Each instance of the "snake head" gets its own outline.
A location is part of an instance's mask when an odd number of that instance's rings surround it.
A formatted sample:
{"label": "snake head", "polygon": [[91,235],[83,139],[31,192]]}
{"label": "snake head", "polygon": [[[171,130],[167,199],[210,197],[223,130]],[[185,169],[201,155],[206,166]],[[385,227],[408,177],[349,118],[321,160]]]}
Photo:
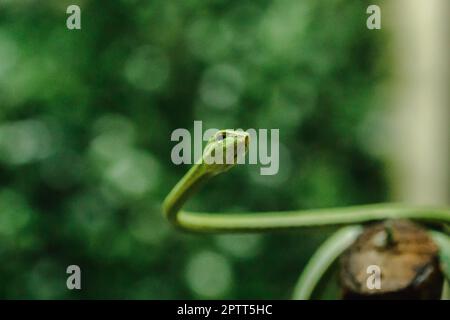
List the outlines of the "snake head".
{"label": "snake head", "polygon": [[202,164],[209,173],[216,174],[224,172],[239,163],[243,163],[245,155],[249,148],[249,134],[243,131],[225,130],[219,130],[209,140],[204,150],[202,158]]}

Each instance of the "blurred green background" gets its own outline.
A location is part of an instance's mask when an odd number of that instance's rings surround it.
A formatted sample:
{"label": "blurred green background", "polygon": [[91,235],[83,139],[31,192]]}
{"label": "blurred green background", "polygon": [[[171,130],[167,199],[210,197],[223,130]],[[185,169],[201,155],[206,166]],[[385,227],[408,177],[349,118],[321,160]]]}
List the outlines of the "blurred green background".
{"label": "blurred green background", "polygon": [[[240,166],[228,174],[217,178],[187,205],[192,209],[225,211],[246,210],[277,210],[354,204],[385,200],[387,192],[383,163],[368,150],[366,120],[377,107],[375,88],[385,76],[382,60],[383,33],[366,29],[366,7],[375,1],[317,0],[302,1],[294,0],[188,0],[42,1],[0,1],[0,298],[109,298],[134,299],[211,298],[289,298],[296,280],[309,257],[329,233],[311,230],[247,235],[201,235],[180,233],[172,229],[161,216],[161,201],[190,166],[171,164],[170,153],[175,142],[170,141],[171,132],[178,127],[192,130],[194,120],[203,120],[203,128],[280,128],[280,172],[274,176],[260,176],[257,165]],[[82,269],[82,291],[66,289],[66,267],[73,263]],[[69,4],[80,5],[82,30],[68,30],[66,9]]]}

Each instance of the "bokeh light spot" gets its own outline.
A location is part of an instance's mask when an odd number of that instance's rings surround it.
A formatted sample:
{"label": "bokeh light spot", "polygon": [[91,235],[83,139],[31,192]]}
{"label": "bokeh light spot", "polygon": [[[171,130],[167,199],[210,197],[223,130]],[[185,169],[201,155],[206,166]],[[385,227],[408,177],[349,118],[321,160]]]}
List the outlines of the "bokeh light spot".
{"label": "bokeh light spot", "polygon": [[155,187],[157,181],[156,172],[158,172],[157,163],[150,155],[137,151],[132,151],[125,154],[119,155],[117,158],[105,172],[106,180],[123,193],[133,196],[140,196],[147,192]]}
{"label": "bokeh light spot", "polygon": [[240,71],[232,65],[223,64],[221,65],[217,65],[212,67],[205,72],[200,89],[200,93],[203,103],[206,105],[214,108],[223,109],[233,106],[239,99],[244,83],[243,77]]}
{"label": "bokeh light spot", "polygon": [[0,67],[0,81],[5,80],[9,73],[16,64],[18,59],[18,49],[16,43],[10,38],[0,29],[0,62],[1,60]]}
{"label": "bokeh light spot", "polygon": [[18,236],[19,232],[25,228],[28,224],[30,220],[31,216],[30,210],[21,195],[9,189],[5,189],[0,192],[0,236],[13,237]]}
{"label": "bokeh light spot", "polygon": [[53,150],[51,135],[48,128],[43,122],[36,120],[22,120],[24,121],[10,122],[0,126],[0,158],[5,162],[16,165],[19,164],[24,164],[45,158],[51,154]]}
{"label": "bokeh light spot", "polygon": [[131,84],[140,89],[148,91],[154,91],[160,89],[166,82],[169,76],[169,63],[168,59],[162,51],[156,48],[148,46],[146,46],[139,49],[130,57],[126,63],[124,72],[126,78]]}
{"label": "bokeh light spot", "polygon": [[219,235],[215,237],[215,241],[218,247],[219,247],[227,253],[237,258],[249,258],[254,256],[258,254],[262,247],[262,241],[263,239],[261,235]]}
{"label": "bokeh light spot", "polygon": [[203,298],[208,298],[213,299],[222,297],[230,290],[233,279],[232,269],[230,264],[226,258],[216,253],[207,251],[196,254],[192,257],[187,266],[186,273],[186,279],[189,286],[194,293]]}

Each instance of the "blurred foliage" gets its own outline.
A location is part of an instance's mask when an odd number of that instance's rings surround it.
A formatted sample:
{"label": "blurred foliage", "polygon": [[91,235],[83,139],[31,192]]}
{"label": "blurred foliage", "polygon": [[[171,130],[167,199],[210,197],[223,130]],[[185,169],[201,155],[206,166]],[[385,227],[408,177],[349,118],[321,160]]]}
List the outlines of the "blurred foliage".
{"label": "blurred foliage", "polygon": [[[9,0],[0,2],[0,232],[0,298],[123,298],[130,299],[211,298],[288,298],[303,265],[328,232],[314,230],[252,235],[201,235],[178,233],[161,216],[160,206],[164,197],[189,166],[171,164],[170,152],[175,143],[170,141],[170,132],[179,127],[192,129],[194,120],[203,120],[203,128],[280,128],[280,171],[278,175],[260,177],[258,166],[242,166],[215,180],[188,205],[193,209],[226,211],[243,210],[276,210],[353,204],[381,200],[386,197],[382,163],[367,148],[367,119],[375,106],[374,89],[383,75],[379,61],[382,45],[378,33],[365,28],[367,1],[327,0],[238,0],[120,0],[113,1]],[[66,290],[66,267],[71,264],[80,265],[82,272],[82,291]],[[68,30],[66,24],[68,4],[79,4],[82,14],[82,31]]]}

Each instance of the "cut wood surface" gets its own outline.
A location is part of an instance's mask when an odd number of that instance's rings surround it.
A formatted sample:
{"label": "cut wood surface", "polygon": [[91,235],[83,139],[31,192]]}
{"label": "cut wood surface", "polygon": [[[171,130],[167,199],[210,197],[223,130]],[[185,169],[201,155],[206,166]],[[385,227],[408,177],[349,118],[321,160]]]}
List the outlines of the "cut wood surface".
{"label": "cut wood surface", "polygon": [[[341,271],[340,275],[343,299],[439,299],[442,291],[443,277],[441,270],[439,269],[438,248],[423,228],[417,224],[404,220],[390,220],[368,226],[351,247],[341,256]],[[379,286],[375,288],[377,274],[376,270],[380,270],[379,279]]]}

